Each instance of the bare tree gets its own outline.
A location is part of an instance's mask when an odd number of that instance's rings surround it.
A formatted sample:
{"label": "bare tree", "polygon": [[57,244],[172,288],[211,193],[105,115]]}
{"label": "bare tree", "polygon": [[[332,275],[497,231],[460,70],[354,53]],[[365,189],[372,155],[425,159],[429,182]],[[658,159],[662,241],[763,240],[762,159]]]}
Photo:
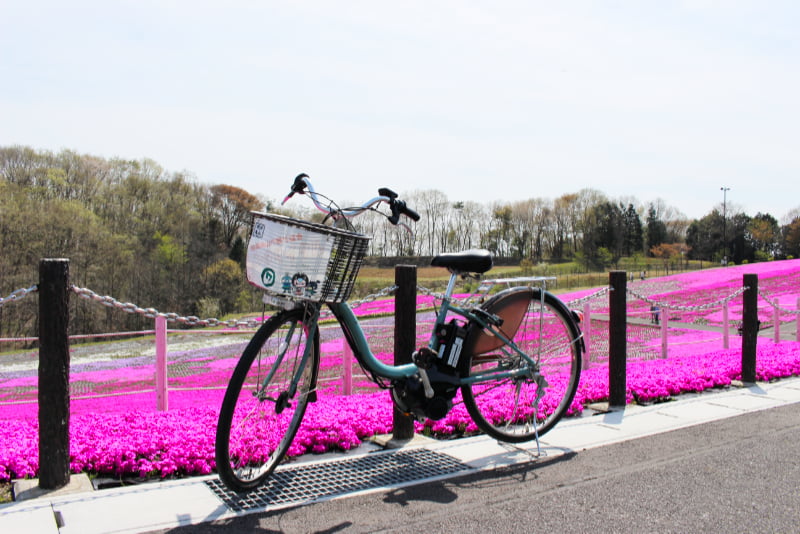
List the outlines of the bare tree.
{"label": "bare tree", "polygon": [[221,225],[223,245],[230,247],[234,238],[243,226],[250,222],[250,211],[261,208],[261,203],[257,197],[240,188],[229,185],[215,185],[210,188],[211,196],[211,206]]}

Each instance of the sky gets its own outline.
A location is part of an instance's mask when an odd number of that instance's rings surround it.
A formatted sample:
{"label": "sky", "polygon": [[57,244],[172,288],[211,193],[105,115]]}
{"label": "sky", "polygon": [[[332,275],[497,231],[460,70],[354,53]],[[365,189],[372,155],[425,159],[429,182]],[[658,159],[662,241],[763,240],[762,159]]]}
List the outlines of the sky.
{"label": "sky", "polygon": [[153,159],[168,171],[190,173],[201,183],[234,185],[268,198],[282,198],[296,173],[308,172],[318,191],[347,202],[367,200],[385,186],[400,192],[440,190],[452,201],[511,201],[532,198],[553,199],[588,188],[600,191],[615,201],[647,203],[659,200],[695,219],[725,205],[728,212],[769,213],[779,219],[800,206],[800,2],[773,0],[416,1],[169,1],[22,1],[0,0],[0,146],[19,145],[57,152],[63,149],[109,158]]}

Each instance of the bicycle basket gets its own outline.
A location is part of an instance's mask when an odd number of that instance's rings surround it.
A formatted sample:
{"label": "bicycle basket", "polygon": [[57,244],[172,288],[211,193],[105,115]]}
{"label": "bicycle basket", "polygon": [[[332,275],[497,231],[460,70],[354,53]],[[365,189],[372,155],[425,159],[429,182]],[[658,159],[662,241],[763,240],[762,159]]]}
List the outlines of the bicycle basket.
{"label": "bicycle basket", "polygon": [[369,237],[359,234],[274,214],[253,212],[253,226],[248,246],[246,264],[247,278],[249,282],[271,294],[286,298],[326,302],[342,302],[348,298],[354,286],[355,280],[367,250]]}

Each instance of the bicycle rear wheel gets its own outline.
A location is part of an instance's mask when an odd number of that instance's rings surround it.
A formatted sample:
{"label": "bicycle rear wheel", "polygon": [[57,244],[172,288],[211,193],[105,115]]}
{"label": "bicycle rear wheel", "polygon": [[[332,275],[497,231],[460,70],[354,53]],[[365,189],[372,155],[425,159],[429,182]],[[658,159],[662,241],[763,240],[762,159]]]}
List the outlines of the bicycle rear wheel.
{"label": "bicycle rear wheel", "polygon": [[[308,402],[313,398],[319,364],[319,337],[317,329],[310,341],[308,337],[310,321],[303,308],[278,313],[261,326],[245,349],[234,371],[223,400],[217,428],[215,450],[217,470],[222,481],[233,491],[247,491],[259,486],[274,470],[286,454],[298,430]],[[311,351],[304,360],[304,355],[309,342]]]}
{"label": "bicycle rear wheel", "polygon": [[[571,313],[561,301],[553,295],[535,288],[514,288],[498,294],[483,305],[484,309],[505,319],[500,331],[507,329],[510,335],[515,325],[519,325],[511,338],[518,348],[538,364],[536,369],[530,370],[527,361],[498,339],[484,331],[476,324],[471,323],[465,347],[470,355],[468,371],[462,370],[462,375],[474,376],[485,375],[486,380],[462,386],[462,396],[466,407],[476,425],[483,431],[501,441],[512,442],[525,442],[547,433],[567,412],[576,392],[580,375],[582,346],[580,331]],[[491,378],[492,371],[514,371],[523,370],[519,377]]]}

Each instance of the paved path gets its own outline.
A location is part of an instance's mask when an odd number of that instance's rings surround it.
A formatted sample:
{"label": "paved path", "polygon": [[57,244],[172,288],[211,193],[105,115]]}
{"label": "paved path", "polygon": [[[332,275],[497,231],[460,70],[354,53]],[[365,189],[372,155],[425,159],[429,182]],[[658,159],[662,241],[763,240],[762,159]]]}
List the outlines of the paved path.
{"label": "paved path", "polygon": [[[798,483],[800,472],[800,377],[771,383],[683,397],[674,402],[566,420],[544,437],[541,458],[533,458],[535,445],[522,449],[502,445],[484,436],[426,444],[415,449],[447,457],[464,467],[451,475],[372,486],[355,493],[293,503],[269,503],[237,512],[211,489],[216,477],[205,477],[66,495],[48,495],[0,506],[0,532],[50,532],[89,534],[93,532],[362,532],[381,531],[414,532],[465,532],[479,524],[483,530],[518,532],[718,532],[793,531],[800,522]],[[315,459],[313,471],[342,462],[376,455],[364,452],[335,458],[328,455]],[[312,464],[294,464],[286,468],[288,474]],[[313,476],[307,484],[315,492]]]}
{"label": "paved path", "polygon": [[794,405],[744,415],[607,446],[564,454],[550,459],[516,465],[447,480],[320,503],[278,512],[255,514],[200,525],[159,531],[172,534],[212,534],[242,532],[404,532],[607,533],[712,533],[797,532],[800,521],[800,410]]}

